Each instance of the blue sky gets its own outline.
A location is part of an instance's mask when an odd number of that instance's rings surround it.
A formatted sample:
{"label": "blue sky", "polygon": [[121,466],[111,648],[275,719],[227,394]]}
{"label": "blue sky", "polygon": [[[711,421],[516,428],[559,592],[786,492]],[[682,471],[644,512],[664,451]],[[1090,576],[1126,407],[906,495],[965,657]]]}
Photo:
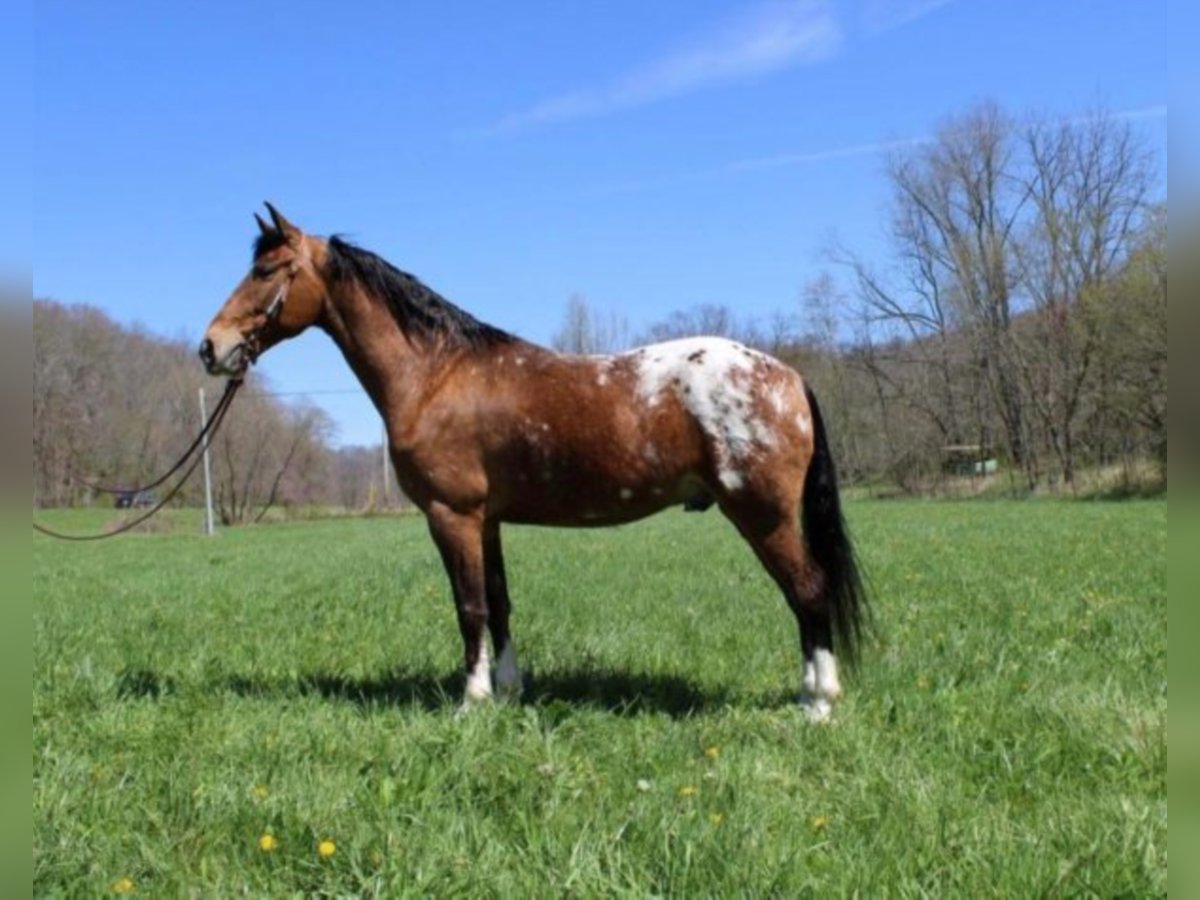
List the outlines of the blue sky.
{"label": "blue sky", "polygon": [[[543,343],[552,336],[572,292],[628,317],[635,331],[675,310],[703,303],[725,303],[747,317],[797,311],[801,290],[827,266],[821,252],[833,236],[873,258],[883,255],[888,190],[881,173],[885,147],[931,134],[941,120],[987,98],[1015,113],[1073,116],[1099,106],[1127,115],[1166,158],[1167,16],[1165,3],[1068,0],[814,0],[732,3],[705,0],[573,2],[56,2],[35,4],[33,185],[13,185],[14,207],[30,200],[34,296],[98,305],[120,321],[194,341],[247,267],[253,212],[267,198],[310,232],[341,232],[418,276],[483,319]],[[354,378],[325,336],[314,333],[275,350],[259,364],[281,392],[353,389]],[[347,393],[312,395],[334,416],[345,444],[378,440],[378,420],[365,398]]]}

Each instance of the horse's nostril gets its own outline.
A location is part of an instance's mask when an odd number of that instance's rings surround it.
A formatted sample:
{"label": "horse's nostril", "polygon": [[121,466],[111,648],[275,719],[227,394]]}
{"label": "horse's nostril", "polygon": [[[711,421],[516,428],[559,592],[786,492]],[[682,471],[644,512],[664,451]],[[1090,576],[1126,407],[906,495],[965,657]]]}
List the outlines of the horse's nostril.
{"label": "horse's nostril", "polygon": [[203,363],[207,366],[211,366],[214,361],[214,346],[210,339],[205,338],[200,344],[199,355]]}

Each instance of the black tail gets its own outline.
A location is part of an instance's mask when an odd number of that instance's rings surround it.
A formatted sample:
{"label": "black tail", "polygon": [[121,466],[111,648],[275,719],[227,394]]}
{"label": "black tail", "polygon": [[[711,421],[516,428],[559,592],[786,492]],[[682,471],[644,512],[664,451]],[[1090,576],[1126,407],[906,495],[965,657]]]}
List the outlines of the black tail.
{"label": "black tail", "polygon": [[814,452],[806,475],[802,505],[802,527],[809,551],[824,577],[824,590],[829,606],[832,629],[838,652],[850,667],[855,666],[868,612],[866,594],[855,559],[853,548],[842,513],[834,463],[829,449],[826,431],[815,395],[806,384],[805,390],[812,417],[814,441]]}

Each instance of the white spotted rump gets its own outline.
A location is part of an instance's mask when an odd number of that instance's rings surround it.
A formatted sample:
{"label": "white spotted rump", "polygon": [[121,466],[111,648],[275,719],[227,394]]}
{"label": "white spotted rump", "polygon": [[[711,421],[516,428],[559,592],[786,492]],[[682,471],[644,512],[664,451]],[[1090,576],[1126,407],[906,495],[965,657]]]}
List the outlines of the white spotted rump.
{"label": "white spotted rump", "polygon": [[775,360],[736,342],[720,338],[703,337],[677,340],[645,347],[633,353],[639,397],[652,409],[668,394],[673,395],[694,418],[712,443],[719,481],[730,492],[744,487],[744,466],[754,455],[781,445],[776,422],[766,418],[769,411],[776,420],[789,408],[790,399],[781,379],[771,390],[768,410],[756,401],[756,386],[771,377],[799,380],[794,373]]}

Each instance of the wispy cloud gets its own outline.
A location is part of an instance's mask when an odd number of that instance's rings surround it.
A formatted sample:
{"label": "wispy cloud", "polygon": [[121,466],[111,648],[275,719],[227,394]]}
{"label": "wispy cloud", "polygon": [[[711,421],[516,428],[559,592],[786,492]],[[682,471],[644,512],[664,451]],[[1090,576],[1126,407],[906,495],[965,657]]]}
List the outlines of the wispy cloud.
{"label": "wispy cloud", "polygon": [[906,25],[930,14],[957,0],[867,0],[862,10],[860,18],[861,25],[868,34],[880,34]]}
{"label": "wispy cloud", "polygon": [[[789,153],[739,160],[728,163],[722,170],[730,173],[801,165],[866,155],[881,155],[904,150],[931,143],[936,139],[933,135],[920,135],[911,137],[877,142],[862,143],[827,149]],[[1166,104],[1126,109],[1103,114],[1114,120],[1123,121],[1149,119],[1166,117],[1168,112]],[[1095,121],[1098,115],[1092,113],[1063,120],[1067,124],[1082,124]]]}
{"label": "wispy cloud", "polygon": [[712,168],[674,173],[662,176],[601,185],[591,189],[585,193],[598,195],[639,192],[692,182],[700,182],[737,174],[777,168],[800,166],[853,157],[882,155],[895,150],[902,150],[928,143],[934,139],[930,136],[919,136],[879,142],[863,143],[832,148],[734,160]]}
{"label": "wispy cloud", "polygon": [[507,115],[488,130],[499,132],[601,116],[729,83],[733,83],[797,65],[816,62],[830,57],[841,46],[842,34],[828,0],[774,0],[721,25],[693,43],[625,73],[606,84],[551,97],[527,109]]}
{"label": "wispy cloud", "polygon": [[733,172],[748,171],[806,164],[857,156],[877,155],[900,149],[905,149],[927,143],[932,139],[927,136],[850,145],[842,147],[812,151],[781,154],[735,161],[725,165],[724,171]]}
{"label": "wispy cloud", "polygon": [[1113,118],[1121,120],[1134,120],[1158,118],[1164,118],[1168,116],[1168,106],[1164,104],[1160,105],[1129,109],[1119,111],[1113,114]]}

